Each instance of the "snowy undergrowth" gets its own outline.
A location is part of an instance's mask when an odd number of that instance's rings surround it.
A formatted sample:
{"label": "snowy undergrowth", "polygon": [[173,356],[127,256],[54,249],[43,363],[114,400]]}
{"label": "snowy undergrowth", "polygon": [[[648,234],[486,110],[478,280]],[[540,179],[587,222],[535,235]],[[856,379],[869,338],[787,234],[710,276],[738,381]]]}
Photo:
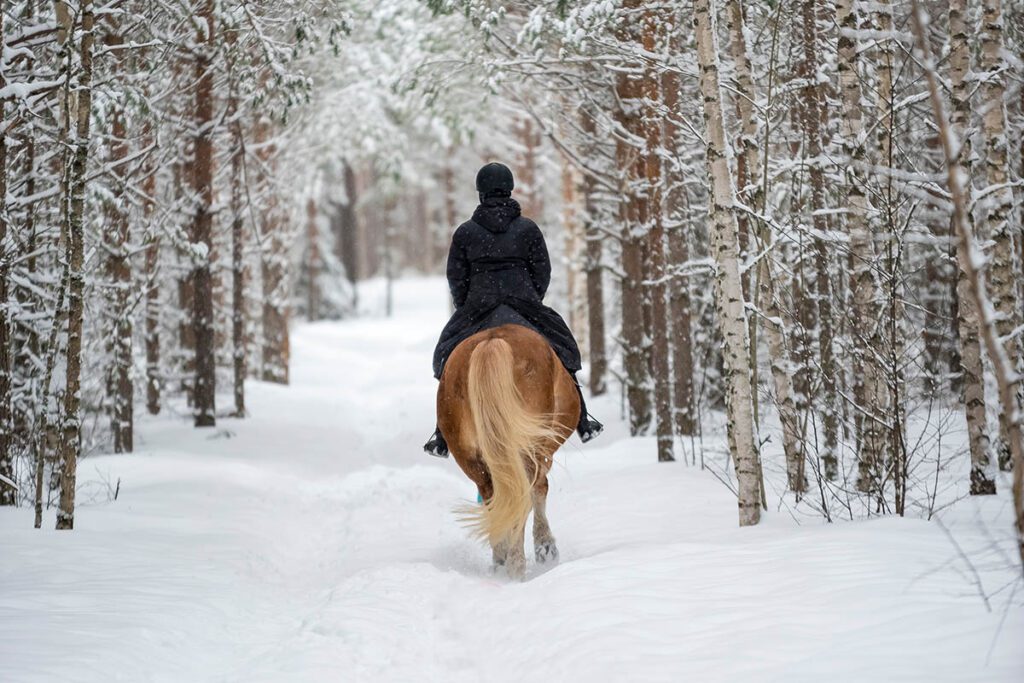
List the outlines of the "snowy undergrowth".
{"label": "snowy undergrowth", "polygon": [[[250,420],[222,419],[215,430],[195,431],[182,416],[142,421],[135,455],[89,457],[80,464],[80,480],[99,491],[121,479],[116,502],[101,494],[80,508],[74,533],[52,531],[52,511],[42,531],[33,531],[28,508],[0,512],[0,679],[7,681],[521,681],[671,681],[754,680],[1019,681],[1024,670],[1024,617],[1013,555],[1003,551],[1010,515],[1007,497],[961,501],[941,512],[942,523],[892,517],[827,525],[806,514],[790,514],[781,495],[761,526],[739,530],[733,496],[711,472],[680,464],[657,464],[652,439],[627,439],[624,425],[612,420],[607,435],[583,449],[575,440],[560,454],[552,476],[548,511],[563,561],[551,569],[531,566],[527,583],[514,585],[489,571],[489,553],[457,526],[451,508],[476,494],[452,461],[434,460],[418,450],[432,428],[435,383],[430,378],[430,352],[446,313],[443,282],[430,279],[398,282],[396,316],[298,327],[294,332],[292,387],[249,384]],[[612,419],[618,406],[612,397],[594,400],[593,413]],[[364,307],[377,310],[378,288],[363,291]],[[705,437],[705,456],[721,451],[721,442]]]}

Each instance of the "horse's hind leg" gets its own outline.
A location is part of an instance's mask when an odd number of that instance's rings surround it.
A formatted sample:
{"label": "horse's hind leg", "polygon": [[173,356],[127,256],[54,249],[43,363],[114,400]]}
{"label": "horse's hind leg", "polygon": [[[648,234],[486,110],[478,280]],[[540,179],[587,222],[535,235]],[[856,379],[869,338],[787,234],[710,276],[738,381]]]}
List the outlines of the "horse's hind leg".
{"label": "horse's hind leg", "polygon": [[548,491],[548,482],[546,476],[540,476],[533,489],[533,508],[534,512],[533,533],[535,556],[537,563],[557,562],[559,558],[557,547],[546,516],[546,499]]}
{"label": "horse's hind leg", "polygon": [[525,570],[526,564],[524,546],[525,520],[524,523],[511,533],[509,537],[505,542],[507,551],[505,561],[505,566],[508,576],[514,580],[521,580],[525,579]]}

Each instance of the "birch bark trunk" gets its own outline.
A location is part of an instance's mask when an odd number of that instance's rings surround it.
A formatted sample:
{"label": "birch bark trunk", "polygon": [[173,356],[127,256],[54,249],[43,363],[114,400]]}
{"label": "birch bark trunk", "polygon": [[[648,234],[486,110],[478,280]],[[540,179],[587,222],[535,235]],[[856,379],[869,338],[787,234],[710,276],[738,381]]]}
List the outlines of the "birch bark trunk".
{"label": "birch bark trunk", "polygon": [[70,204],[67,214],[67,254],[69,267],[68,327],[65,370],[64,419],[61,442],[61,462],[59,507],[56,524],[57,530],[70,530],[74,528],[74,521],[77,460],[81,445],[81,427],[80,402],[84,280],[84,223],[86,175],[89,152],[90,122],[92,91],[92,62],[94,38],[93,0],[82,0],[79,9],[81,35],[79,72],[77,86],[74,150],[69,177]]}
{"label": "birch bark trunk", "polygon": [[833,479],[838,473],[838,416],[835,409],[838,404],[835,388],[836,372],[833,350],[833,327],[831,274],[832,269],[826,241],[830,229],[828,217],[825,213],[825,183],[822,152],[823,136],[821,125],[823,106],[822,90],[818,81],[820,64],[817,20],[818,0],[803,0],[801,13],[803,60],[800,73],[803,80],[802,124],[807,148],[805,154],[811,190],[809,211],[813,228],[814,262],[814,294],[817,300],[818,341],[821,383],[821,410],[824,441],[821,457],[827,478]]}
{"label": "birch bark trunk", "polygon": [[[131,315],[130,295],[132,286],[129,243],[130,227],[128,208],[111,201],[107,206],[108,226],[104,231],[106,258],[105,267],[108,283],[111,320],[108,341],[108,351],[111,363],[108,369],[107,388],[114,453],[133,451],[133,428],[134,388],[131,374],[133,362],[132,353],[133,322]],[[114,101],[110,118],[112,139],[110,157],[113,168],[113,179],[121,195],[127,182],[125,169],[122,160],[129,154],[123,103]],[[120,30],[120,19],[111,17],[110,31],[105,41],[105,47],[113,56],[115,68],[120,71],[125,67],[121,51],[125,43]]]}
{"label": "birch bark trunk", "polygon": [[[744,30],[744,12],[741,0],[726,0],[727,26],[737,92],[735,93],[736,111],[741,128],[736,145],[737,152],[736,159],[737,198],[747,206],[752,207],[757,206],[760,192],[759,173],[759,158],[757,142],[758,124],[753,105],[755,93],[750,60],[748,55]],[[747,260],[751,239],[751,222],[747,213],[742,211],[737,214],[741,262]],[[744,294],[747,299],[754,299],[747,273],[743,275],[744,283]],[[756,317],[751,317],[751,327],[756,326]],[[752,346],[752,358],[756,352]],[[752,332],[751,339],[755,338]]]}
{"label": "birch bark trunk", "polygon": [[716,296],[719,323],[724,343],[724,361],[727,389],[728,432],[737,480],[739,520],[741,526],[756,524],[760,518],[760,470],[759,457],[753,435],[753,421],[749,367],[749,349],[742,288],[739,267],[734,195],[729,168],[729,151],[725,138],[718,64],[718,49],[710,0],[695,0],[694,8],[697,49],[707,146],[707,170],[712,192],[710,207],[712,248],[717,265]]}
{"label": "birch bark trunk", "polygon": [[[1016,299],[1016,283],[1014,260],[1014,238],[1010,219],[1013,199],[1009,181],[1005,109],[1004,100],[1007,66],[1003,58],[1002,15],[1001,0],[982,0],[981,69],[984,74],[980,90],[982,102],[982,129],[985,142],[985,169],[989,195],[982,204],[984,208],[984,234],[992,243],[992,255],[987,277],[990,286],[991,298],[996,311],[996,328],[1012,365],[1019,368],[1020,356],[1020,341],[1012,335],[1020,320],[1020,311]],[[1011,465],[1007,416],[1004,410],[1000,420],[1000,437],[996,450],[1000,469],[1009,470]]]}
{"label": "birch bark trunk", "polygon": [[[995,494],[996,490],[988,431],[978,314],[974,299],[971,294],[966,252],[958,248],[957,316],[962,370],[962,388],[971,457],[970,492],[975,495]],[[971,125],[971,95],[967,78],[971,68],[971,59],[968,35],[968,0],[951,0],[949,10],[950,51],[949,57],[952,109],[951,121],[953,134],[961,143],[957,153],[956,163],[964,174],[964,191],[969,203],[972,186],[972,140],[968,132]],[[966,208],[963,217],[969,231],[974,234],[973,212]]]}
{"label": "birch bark trunk", "polygon": [[855,366],[855,394],[859,412],[858,458],[859,476],[868,480],[885,457],[887,438],[888,391],[880,361],[884,353],[877,314],[883,298],[874,274],[877,257],[868,217],[870,212],[863,170],[866,154],[866,140],[863,123],[862,92],[858,66],[858,44],[856,33],[862,28],[858,11],[853,0],[838,0],[836,7],[836,22],[839,27],[838,52],[838,67],[841,95],[841,131],[843,148],[847,159],[845,165],[847,207],[846,223],[853,266],[851,282],[854,323],[851,337]]}

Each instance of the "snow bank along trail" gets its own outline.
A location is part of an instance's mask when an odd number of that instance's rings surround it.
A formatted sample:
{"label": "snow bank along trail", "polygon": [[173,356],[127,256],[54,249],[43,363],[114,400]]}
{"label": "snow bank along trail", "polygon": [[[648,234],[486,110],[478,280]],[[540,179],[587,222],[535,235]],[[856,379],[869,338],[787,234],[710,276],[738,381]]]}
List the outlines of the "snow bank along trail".
{"label": "snow bank along trail", "polygon": [[[563,562],[542,572],[534,565],[525,584],[511,584],[489,572],[489,552],[466,536],[450,510],[476,493],[452,461],[431,459],[418,449],[432,429],[434,392],[429,356],[447,311],[443,280],[429,279],[397,282],[395,317],[300,326],[294,331],[292,387],[249,384],[250,420],[221,419],[215,430],[194,430],[183,416],[163,416],[140,424],[137,454],[85,458],[79,467],[83,501],[72,532],[32,529],[30,509],[0,510],[0,678],[4,681],[734,681],[1024,681],[1024,619],[1019,598],[1008,598],[1014,579],[1012,560],[992,553],[988,528],[1009,523],[1005,499],[963,502],[943,518],[977,566],[969,568],[938,524],[908,518],[826,526],[774,512],[758,528],[738,529],[733,496],[711,474],[680,464],[657,464],[652,441],[626,438],[613,397],[593,402],[593,412],[612,424],[607,434],[584,450],[574,438],[552,472],[549,512]],[[379,287],[363,292],[366,308],[378,309]],[[122,482],[118,501],[108,501],[105,482]],[[978,579],[992,599],[990,613],[979,596]]]}

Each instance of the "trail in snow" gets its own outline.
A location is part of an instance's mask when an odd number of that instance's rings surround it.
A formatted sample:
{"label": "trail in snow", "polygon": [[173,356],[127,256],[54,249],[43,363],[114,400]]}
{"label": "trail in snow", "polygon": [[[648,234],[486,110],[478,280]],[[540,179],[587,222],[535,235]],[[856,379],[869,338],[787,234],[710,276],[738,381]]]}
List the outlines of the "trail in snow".
{"label": "trail in snow", "polygon": [[[943,518],[977,566],[968,567],[938,524],[907,518],[825,526],[771,513],[758,528],[737,529],[734,497],[710,474],[682,464],[656,464],[652,440],[626,438],[613,397],[594,401],[593,411],[611,424],[607,435],[583,449],[575,439],[556,459],[548,510],[563,562],[545,572],[532,565],[527,583],[514,585],[490,573],[489,554],[455,523],[451,508],[476,494],[453,462],[431,459],[419,450],[432,428],[435,383],[430,377],[430,353],[446,312],[442,280],[399,281],[396,316],[302,326],[294,331],[292,387],[249,384],[250,420],[221,419],[216,430],[194,430],[181,415],[142,421],[136,455],[85,458],[79,467],[84,496],[98,498],[81,506],[72,533],[34,529],[29,509],[0,511],[0,679],[6,681],[624,681],[822,681],[1020,681],[1024,675],[1024,613],[1008,587],[1020,585],[1012,561],[989,534],[1010,522],[1006,498],[964,501]],[[121,480],[118,501],[105,500],[103,480]],[[993,613],[986,612],[975,579],[992,598]],[[363,292],[372,309],[379,290]]]}

